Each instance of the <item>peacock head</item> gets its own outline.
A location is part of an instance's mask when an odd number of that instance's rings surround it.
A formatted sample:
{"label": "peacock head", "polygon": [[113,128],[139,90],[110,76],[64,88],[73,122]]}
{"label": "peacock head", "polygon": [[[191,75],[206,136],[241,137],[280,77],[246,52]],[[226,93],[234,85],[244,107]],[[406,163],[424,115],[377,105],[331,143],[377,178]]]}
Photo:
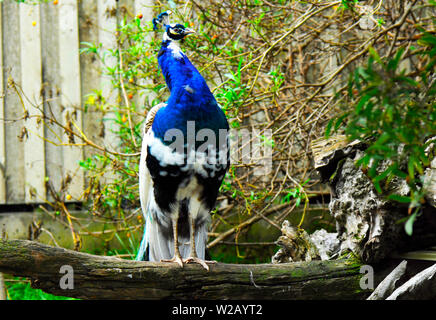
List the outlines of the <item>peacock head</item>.
{"label": "peacock head", "polygon": [[195,31],[189,28],[187,28],[181,24],[169,24],[165,26],[167,27],[166,28],[164,36],[164,40],[181,40],[186,36],[190,34],[195,33]]}
{"label": "peacock head", "polygon": [[186,27],[183,25],[178,23],[174,24],[169,24],[169,15],[172,11],[166,11],[156,16],[158,17],[153,19],[153,26],[154,30],[157,30],[159,25],[163,26],[165,29],[163,38],[166,40],[181,40],[185,37],[190,34],[195,33],[195,31],[191,29]]}

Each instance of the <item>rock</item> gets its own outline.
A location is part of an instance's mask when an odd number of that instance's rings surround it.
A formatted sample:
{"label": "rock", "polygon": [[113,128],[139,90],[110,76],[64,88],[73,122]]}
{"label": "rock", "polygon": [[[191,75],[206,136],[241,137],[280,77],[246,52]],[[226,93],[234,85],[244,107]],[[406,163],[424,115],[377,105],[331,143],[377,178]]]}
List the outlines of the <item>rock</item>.
{"label": "rock", "polygon": [[292,227],[286,219],[282,225],[282,236],[280,236],[276,243],[281,247],[278,251],[272,258],[272,263],[283,263],[301,261],[324,260],[328,260],[338,252],[340,242],[337,237],[337,233],[329,233],[323,229],[315,231],[312,235],[308,235],[305,230]]}
{"label": "rock", "polygon": [[[424,177],[424,188],[427,190],[425,198],[428,203],[432,206],[436,208],[436,157],[430,162],[430,167],[425,170]],[[430,151],[435,149],[435,143],[432,143],[429,147],[427,153],[428,154],[430,154]]]}
{"label": "rock", "polygon": [[320,256],[321,260],[329,260],[335,256],[339,252],[340,244],[337,233],[329,233],[324,229],[320,229],[311,234],[310,238],[312,242],[316,247]]}
{"label": "rock", "polygon": [[338,235],[341,242],[341,251],[350,250],[362,258],[367,263],[378,262],[395,248],[396,236],[402,233],[403,228],[403,224],[396,224],[397,221],[404,216],[404,210],[392,210],[391,204],[378,195],[369,178],[365,175],[361,169],[355,166],[355,161],[359,159],[363,156],[363,151],[357,150],[353,158],[346,158],[343,162],[341,167],[337,168],[336,178],[333,184],[331,184],[332,192],[332,197],[329,207],[331,214],[335,217]]}
{"label": "rock", "polygon": [[314,168],[320,173],[322,181],[325,182],[329,180],[334,172],[338,162],[350,155],[360,148],[364,148],[366,146],[361,142],[356,140],[350,143],[347,139],[345,135],[335,135],[327,139],[321,138],[312,141],[311,146],[314,159]]}
{"label": "rock", "polygon": [[[413,225],[413,237],[407,235],[404,230],[404,218],[408,218],[408,204],[389,200],[386,196],[393,193],[405,196],[410,195],[410,189],[405,180],[394,178],[382,185],[383,194],[377,193],[371,180],[361,168],[356,167],[355,163],[363,156],[365,146],[355,142],[348,144],[334,144],[340,150],[336,151],[331,147],[326,147],[324,151],[321,146],[329,144],[319,142],[312,145],[316,164],[321,175],[331,188],[331,200],[328,208],[336,221],[336,225],[341,252],[349,250],[358,256],[366,263],[376,263],[389,256],[396,251],[407,250],[412,250],[430,245],[436,241],[436,211],[434,205],[436,201],[436,191],[435,174],[436,161],[432,160],[432,166],[426,170],[424,180],[424,187],[427,191],[426,200],[430,205],[424,204],[420,215]],[[390,166],[390,161],[381,161],[377,168],[377,172],[382,172]],[[343,135],[336,139],[341,140]]]}
{"label": "rock", "polygon": [[281,248],[272,258],[272,263],[280,263],[302,261],[311,261],[318,258],[319,256],[316,246],[312,242],[306,231],[302,229],[295,228],[290,225],[288,220],[283,221],[282,228],[281,227],[282,234],[276,242]]}
{"label": "rock", "polygon": [[376,25],[376,20],[374,17],[374,11],[375,11],[373,7],[369,5],[363,5],[358,7],[360,12],[359,12],[361,16],[359,20],[359,27],[363,30],[369,30],[373,29]]}

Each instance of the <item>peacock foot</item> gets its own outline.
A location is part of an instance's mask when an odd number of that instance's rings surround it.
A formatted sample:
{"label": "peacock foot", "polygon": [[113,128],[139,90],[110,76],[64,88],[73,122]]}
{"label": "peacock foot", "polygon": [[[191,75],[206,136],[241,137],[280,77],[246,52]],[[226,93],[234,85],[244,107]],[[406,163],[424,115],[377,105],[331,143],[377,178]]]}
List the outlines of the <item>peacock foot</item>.
{"label": "peacock foot", "polygon": [[162,259],[161,262],[176,262],[179,266],[183,268],[183,261],[181,257],[176,255],[171,259]]}
{"label": "peacock foot", "polygon": [[209,271],[209,267],[208,264],[214,264],[217,262],[215,261],[204,260],[197,257],[189,257],[183,260],[184,263],[197,263],[199,264],[208,271]]}

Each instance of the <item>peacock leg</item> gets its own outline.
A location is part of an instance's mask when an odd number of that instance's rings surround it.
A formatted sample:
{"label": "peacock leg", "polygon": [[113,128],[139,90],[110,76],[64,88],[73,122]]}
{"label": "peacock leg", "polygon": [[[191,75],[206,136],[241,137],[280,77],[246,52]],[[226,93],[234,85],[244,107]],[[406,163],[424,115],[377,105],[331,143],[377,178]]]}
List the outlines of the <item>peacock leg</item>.
{"label": "peacock leg", "polygon": [[178,233],[177,225],[178,221],[178,217],[176,217],[172,219],[173,230],[174,244],[174,257],[171,259],[163,259],[160,261],[165,262],[174,262],[178,263],[183,269],[183,261],[179,250]]}
{"label": "peacock leg", "polygon": [[209,271],[209,267],[206,263],[215,263],[215,261],[206,261],[199,258],[198,257],[196,252],[195,235],[195,220],[191,218],[190,219],[190,226],[191,224],[190,232],[190,236],[191,252],[190,257],[187,258],[183,261],[186,263],[191,263],[189,262],[197,263],[204,267],[205,269]]}

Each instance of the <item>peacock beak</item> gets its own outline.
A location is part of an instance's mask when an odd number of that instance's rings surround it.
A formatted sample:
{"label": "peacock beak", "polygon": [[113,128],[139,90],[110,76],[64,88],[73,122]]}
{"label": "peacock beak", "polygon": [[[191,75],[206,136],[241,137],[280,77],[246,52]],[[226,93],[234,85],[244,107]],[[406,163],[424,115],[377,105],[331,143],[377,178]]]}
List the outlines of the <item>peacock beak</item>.
{"label": "peacock beak", "polygon": [[189,28],[185,28],[184,33],[186,35],[187,35],[191,34],[196,33],[195,30]]}

